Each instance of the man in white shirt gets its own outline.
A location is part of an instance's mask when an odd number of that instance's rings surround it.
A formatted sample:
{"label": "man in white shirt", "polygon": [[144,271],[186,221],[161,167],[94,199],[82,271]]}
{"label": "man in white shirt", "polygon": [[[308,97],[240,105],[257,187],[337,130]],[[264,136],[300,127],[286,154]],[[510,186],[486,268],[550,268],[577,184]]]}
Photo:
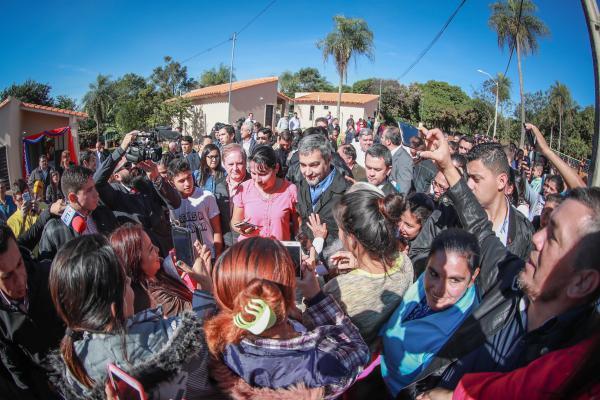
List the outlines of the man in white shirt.
{"label": "man in white shirt", "polygon": [[352,146],[356,149],[357,157],[356,162],[365,169],[365,158],[366,152],[373,144],[374,139],[373,138],[373,132],[367,128],[362,128],[359,133],[359,142],[352,142]]}
{"label": "man in white shirt", "polygon": [[180,207],[174,210],[175,216],[181,225],[201,233],[202,242],[210,249],[213,258],[217,257],[221,254],[223,245],[223,239],[220,221],[220,215],[216,200],[213,194],[199,187],[195,187],[193,181],[192,172],[188,163],[184,158],[173,160],[169,166],[169,175],[171,182],[182,198]]}
{"label": "man in white shirt", "polygon": [[298,129],[300,129],[300,121],[298,117],[296,112],[294,112],[294,116],[290,119],[289,124],[289,130],[292,131]]}

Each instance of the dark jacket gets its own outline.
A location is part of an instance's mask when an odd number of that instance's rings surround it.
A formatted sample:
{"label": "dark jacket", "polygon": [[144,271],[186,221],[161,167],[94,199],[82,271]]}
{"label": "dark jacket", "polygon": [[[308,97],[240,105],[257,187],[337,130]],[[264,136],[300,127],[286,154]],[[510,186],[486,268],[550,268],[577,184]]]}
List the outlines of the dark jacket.
{"label": "dark jacket", "polygon": [[381,189],[386,196],[390,194],[399,194],[399,189],[398,185],[388,179],[387,178],[384,184],[381,188]]}
{"label": "dark jacket", "polygon": [[[231,230],[230,224],[234,206],[232,198],[234,194],[229,193],[228,185],[226,180],[226,176],[224,176],[216,182],[216,188],[214,194],[220,213],[221,228],[223,235],[224,244],[226,247],[230,247],[237,242],[239,235],[238,233]],[[250,174],[247,173],[244,181],[250,180]]]}
{"label": "dark jacket", "polygon": [[428,193],[431,183],[438,171],[436,167],[431,160],[420,160],[414,163],[413,170],[413,179],[412,181],[414,190],[417,192]]}
{"label": "dark jacket", "polygon": [[[524,261],[507,250],[493,232],[491,223],[487,219],[487,215],[463,179],[447,191],[453,202],[463,227],[476,236],[481,248],[481,270],[476,282],[479,294],[482,300],[480,304],[447,342],[418,377],[416,387],[424,389],[437,385],[437,378],[448,366],[475,350],[480,349],[488,339],[494,336],[519,314],[519,303],[525,295],[520,291],[515,279],[524,266]],[[554,318],[542,327],[524,334],[521,339],[526,344],[515,368],[525,365],[549,351],[559,349],[576,343],[590,334],[590,330],[598,321],[598,315],[593,304],[578,307],[577,314],[566,322],[562,315]]]}
{"label": "dark jacket", "polygon": [[413,162],[411,157],[404,148],[400,146],[396,151],[392,157],[392,170],[389,178],[398,184],[401,193],[408,194],[411,188],[413,176]]}
{"label": "dark jacket", "polygon": [[[59,218],[55,218],[49,220],[44,227],[39,245],[39,259],[45,259],[52,260],[62,245],[80,235],[71,227],[66,226],[64,222]],[[107,237],[118,225],[117,221],[112,212],[104,206],[100,205],[90,214],[99,232]]]}
{"label": "dark jacket", "polygon": [[337,170],[333,180],[329,187],[321,196],[313,210],[311,197],[308,184],[304,178],[297,184],[298,194],[297,211],[302,220],[301,231],[308,236],[309,240],[313,240],[313,234],[307,224],[309,217],[312,213],[318,214],[322,223],[326,224],[328,232],[325,242],[325,247],[330,246],[338,237],[338,227],[333,216],[333,210],[340,198],[349,187],[350,185],[342,175]]}
{"label": "dark jacket", "polygon": [[27,249],[20,249],[28,276],[27,283],[28,309],[26,313],[16,306],[7,305],[4,301],[0,301],[0,399],[48,399],[54,398],[48,384],[48,369],[46,363],[46,356],[52,350],[58,347],[64,334],[64,325],[56,313],[49,293],[48,282],[50,262],[37,263],[32,260]]}
{"label": "dark jacket", "polygon": [[278,148],[275,152],[277,161],[279,165],[279,170],[277,174],[277,176],[281,178],[285,178],[287,174],[289,168],[288,165],[288,158],[290,151],[286,151],[281,148]]}
{"label": "dark jacket", "polygon": [[195,171],[200,169],[201,162],[199,154],[194,150],[189,154],[183,154],[183,155],[188,162],[192,171]]}
{"label": "dark jacket", "polygon": [[121,184],[110,184],[109,180],[118,162],[125,152],[119,147],[105,161],[97,170],[94,176],[96,187],[102,201],[123,221],[128,220],[141,223],[154,244],[158,247],[162,257],[166,256],[169,250],[173,248],[168,212],[168,208],[177,209],[181,203],[181,198],[175,189],[161,177],[152,182],[145,178],[141,179],[136,187],[140,191],[130,191]]}
{"label": "dark jacket", "polygon": [[46,188],[45,198],[45,202],[49,204],[51,204],[60,199],[64,199],[64,196],[60,186],[60,184],[56,187],[52,184]]}

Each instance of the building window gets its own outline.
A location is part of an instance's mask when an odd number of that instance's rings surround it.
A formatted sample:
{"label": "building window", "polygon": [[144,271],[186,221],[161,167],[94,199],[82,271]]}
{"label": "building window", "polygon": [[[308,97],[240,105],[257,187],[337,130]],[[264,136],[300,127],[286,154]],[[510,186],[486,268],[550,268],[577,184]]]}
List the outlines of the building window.
{"label": "building window", "polygon": [[309,120],[312,121],[314,118],[314,114],[315,106],[313,105],[310,106]]}
{"label": "building window", "polygon": [[329,109],[328,105],[324,105],[323,108],[324,110],[328,110]]}

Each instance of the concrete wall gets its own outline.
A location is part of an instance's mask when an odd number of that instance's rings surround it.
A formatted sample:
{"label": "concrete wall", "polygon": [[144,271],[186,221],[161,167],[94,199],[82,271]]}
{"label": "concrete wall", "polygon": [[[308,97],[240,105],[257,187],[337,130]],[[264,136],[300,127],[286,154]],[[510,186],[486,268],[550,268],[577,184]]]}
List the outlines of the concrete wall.
{"label": "concrete wall", "polygon": [[[277,105],[277,81],[262,84],[247,88],[237,90],[232,93],[232,97],[231,120],[234,121],[241,117],[246,117],[251,111],[254,115],[254,119],[263,125],[269,125],[273,126],[274,122]],[[273,119],[269,121],[265,121],[266,105],[273,105]]]}
{"label": "concrete wall", "polygon": [[[220,96],[206,99],[194,100],[192,105],[196,109],[202,109],[204,117],[204,130],[199,134],[204,135],[209,134],[213,126],[218,122],[227,122],[227,96]],[[185,134],[192,135],[192,130],[190,118],[184,121],[183,133]]]}
{"label": "concrete wall", "polygon": [[0,109],[0,146],[6,146],[7,150],[6,152],[7,156],[8,179],[10,184],[22,176],[21,170],[22,148],[22,144],[20,138],[20,104],[15,101],[11,101]]}

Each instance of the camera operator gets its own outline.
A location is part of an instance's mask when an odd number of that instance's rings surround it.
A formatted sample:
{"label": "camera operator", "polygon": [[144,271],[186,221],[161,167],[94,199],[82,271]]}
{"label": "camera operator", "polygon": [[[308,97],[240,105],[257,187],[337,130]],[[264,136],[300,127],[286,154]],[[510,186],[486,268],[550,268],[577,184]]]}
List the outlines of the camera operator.
{"label": "camera operator", "polygon": [[41,211],[47,208],[46,203],[40,203],[34,200],[31,195],[27,185],[24,181],[16,182],[13,188],[13,198],[16,205],[17,209],[10,217],[7,221],[7,225],[11,228],[16,237],[27,231],[36,221]]}
{"label": "camera operator", "polygon": [[[134,166],[123,158],[128,149],[140,131],[133,131],[125,135],[121,144],[98,168],[94,176],[96,187],[101,199],[113,212],[120,221],[133,221],[141,224],[153,242],[160,250],[161,256],[165,257],[173,246],[172,241],[167,207],[175,209],[181,205],[181,198],[175,189],[160,175],[156,164],[150,160],[141,161]],[[108,182],[112,176],[114,183]]]}

